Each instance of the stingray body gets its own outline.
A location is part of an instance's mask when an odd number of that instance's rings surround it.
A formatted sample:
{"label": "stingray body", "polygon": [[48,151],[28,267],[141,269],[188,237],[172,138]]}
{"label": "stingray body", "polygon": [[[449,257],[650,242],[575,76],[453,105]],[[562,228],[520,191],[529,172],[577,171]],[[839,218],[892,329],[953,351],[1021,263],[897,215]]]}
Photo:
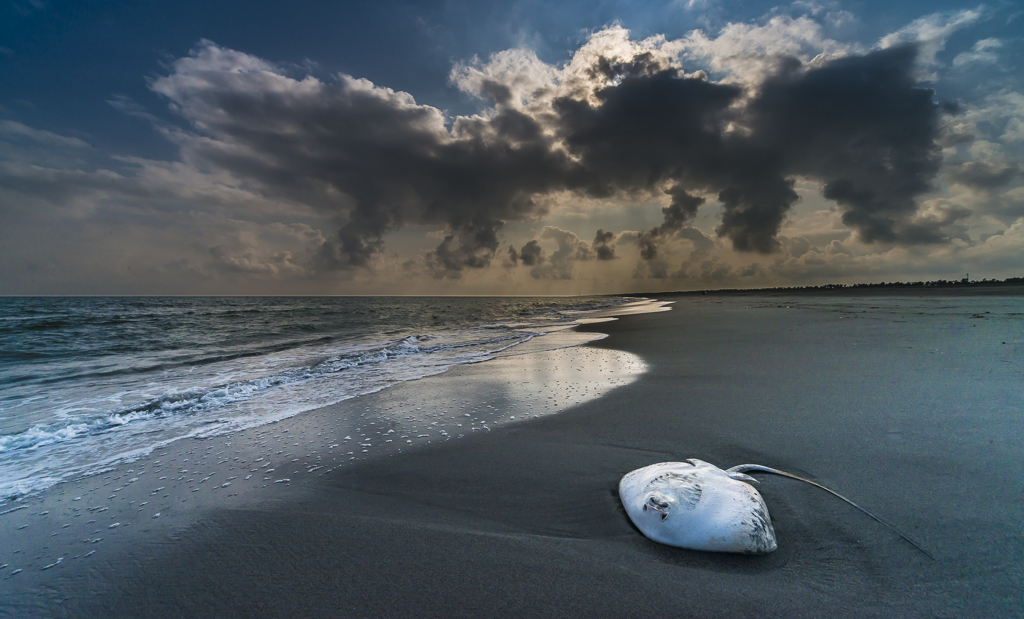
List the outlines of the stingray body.
{"label": "stingray body", "polygon": [[754,480],[741,472],[728,472],[701,460],[691,459],[684,462],[668,462],[651,465],[626,474],[619,483],[619,495],[630,519],[646,537],[664,544],[696,550],[750,554],[762,554],[775,551],[777,543],[768,510],[760,494],[747,482]]}
{"label": "stingray body", "polygon": [[723,470],[699,459],[689,459],[684,462],[668,462],[651,465],[626,474],[619,482],[619,497],[630,519],[646,537],[660,543],[695,550],[752,554],[770,553],[778,547],[767,507],[761,495],[749,484],[758,482],[744,472],[771,473],[811,484],[841,499],[891,530],[929,557],[935,559],[928,551],[886,522],[844,496],[816,482],[776,469],[754,464],[742,464]]}

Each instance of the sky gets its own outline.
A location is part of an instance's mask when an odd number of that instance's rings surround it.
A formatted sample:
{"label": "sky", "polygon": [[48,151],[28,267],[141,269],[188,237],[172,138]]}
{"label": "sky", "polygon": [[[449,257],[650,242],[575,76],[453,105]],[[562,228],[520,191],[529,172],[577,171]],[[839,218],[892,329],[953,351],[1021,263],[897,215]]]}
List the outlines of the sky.
{"label": "sky", "polygon": [[564,295],[946,279],[1024,276],[1024,8],[1009,2],[978,4],[945,1],[769,2],[706,0],[571,2],[310,2],[121,2],[0,0],[0,294],[347,295]]}

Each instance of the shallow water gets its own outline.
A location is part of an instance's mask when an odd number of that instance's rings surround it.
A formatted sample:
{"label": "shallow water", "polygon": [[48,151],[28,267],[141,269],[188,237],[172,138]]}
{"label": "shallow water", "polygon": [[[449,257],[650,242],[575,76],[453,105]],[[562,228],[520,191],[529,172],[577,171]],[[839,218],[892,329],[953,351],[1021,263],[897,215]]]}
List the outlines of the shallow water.
{"label": "shallow water", "polygon": [[623,305],[632,299],[622,297],[513,298],[437,298],[323,297],[311,298],[0,298],[0,502],[37,492],[72,476],[94,473],[118,462],[133,459],[184,437],[211,437],[259,426],[466,364],[521,350],[558,349],[593,338],[565,330],[599,309]]}
{"label": "shallow water", "polygon": [[[648,367],[637,355],[605,348],[573,346],[605,336],[562,329],[497,353],[485,363],[460,365],[449,372],[420,381],[405,381],[377,391],[273,422],[214,435],[198,435],[162,443],[145,453],[67,477],[46,490],[20,496],[0,504],[0,535],[6,542],[0,550],[0,616],[34,616],[63,603],[61,579],[109,573],[130,553],[145,547],[147,556],[161,545],[173,545],[179,532],[198,525],[207,514],[293,499],[299,493],[318,490],[317,477],[409,451],[484,435],[496,429],[551,415],[602,396],[637,379]],[[579,320],[589,322],[602,320],[597,312]],[[659,304],[644,304],[648,311],[658,311]],[[636,307],[616,306],[632,312]]]}

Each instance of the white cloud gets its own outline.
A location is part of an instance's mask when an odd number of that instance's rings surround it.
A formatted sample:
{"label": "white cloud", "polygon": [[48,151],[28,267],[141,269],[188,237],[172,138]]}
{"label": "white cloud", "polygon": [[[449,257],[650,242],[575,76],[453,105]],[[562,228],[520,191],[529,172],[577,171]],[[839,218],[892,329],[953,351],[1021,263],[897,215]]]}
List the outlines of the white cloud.
{"label": "white cloud", "polygon": [[477,97],[495,99],[495,86],[506,88],[511,96],[507,104],[531,113],[541,115],[551,112],[551,105],[555,98],[570,96],[586,100],[597,106],[596,91],[613,84],[615,78],[606,76],[594,70],[601,63],[628,64],[642,57],[659,66],[681,68],[678,58],[683,43],[678,40],[669,40],[660,35],[638,41],[631,39],[629,30],[619,25],[614,25],[590,34],[586,43],[573,53],[569,61],[560,67],[554,67],[539,60],[533,50],[515,49],[494,53],[484,63],[477,58],[467,63],[456,63],[449,78],[460,89]]}
{"label": "white cloud", "polygon": [[674,43],[683,57],[694,63],[708,63],[711,69],[726,76],[726,81],[734,81],[753,86],[762,81],[764,77],[773,72],[783,58],[792,57],[812,66],[826,60],[860,50],[857,46],[838,42],[825,36],[820,23],[806,16],[794,18],[786,16],[775,16],[763,25],[743,23],[729,23],[713,38],[700,30],[694,30],[683,39]]}
{"label": "white cloud", "polygon": [[935,13],[915,20],[903,28],[882,38],[879,43],[880,47],[886,48],[905,43],[915,43],[919,45],[918,62],[924,67],[936,66],[938,53],[944,49],[947,40],[953,33],[976,23],[984,18],[986,13],[984,4],[974,9],[968,9],[955,12]]}
{"label": "white cloud", "polygon": [[509,98],[508,104],[518,108],[532,108],[539,101],[549,100],[560,79],[558,70],[540,60],[532,50],[524,49],[513,49],[493,53],[485,64],[475,57],[469,63],[456,63],[450,74],[450,81],[464,92],[482,98],[493,97],[495,93],[489,92],[496,84],[508,89]]}
{"label": "white cloud", "polygon": [[[951,118],[956,133],[980,138],[970,147],[974,156],[987,156],[1000,155],[1005,144],[1024,140],[1024,94],[1013,90],[1006,89],[988,95],[978,104],[966,106],[962,114]],[[985,149],[985,154],[981,153],[978,149]]]}
{"label": "white cloud", "polygon": [[673,5],[680,6],[686,10],[692,10],[705,7],[711,4],[711,0],[673,0]]}
{"label": "white cloud", "polygon": [[998,55],[994,52],[1003,46],[1002,42],[996,38],[988,38],[977,41],[970,52],[964,52],[956,56],[953,61],[953,66],[960,67],[975,63],[994,63],[998,61]]}
{"label": "white cloud", "polygon": [[18,122],[8,120],[0,121],[0,139],[22,138],[35,143],[52,146],[79,148],[88,148],[89,144],[77,138],[65,136],[44,130],[34,129]]}

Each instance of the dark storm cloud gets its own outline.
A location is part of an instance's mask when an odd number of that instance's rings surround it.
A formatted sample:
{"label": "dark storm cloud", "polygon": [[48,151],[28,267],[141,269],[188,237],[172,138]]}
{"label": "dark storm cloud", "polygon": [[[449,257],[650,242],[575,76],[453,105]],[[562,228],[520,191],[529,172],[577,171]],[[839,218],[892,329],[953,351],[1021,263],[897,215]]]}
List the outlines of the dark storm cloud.
{"label": "dark storm cloud", "polygon": [[[458,279],[465,268],[486,268],[496,253],[500,244],[498,237],[498,232],[501,226],[500,222],[488,221],[479,226],[476,222],[470,222],[459,227],[456,235],[447,235],[439,246],[426,254],[426,263],[434,277]],[[457,236],[458,246],[454,245]]]}
{"label": "dark storm cloud", "polygon": [[674,186],[665,192],[672,197],[672,201],[668,207],[662,209],[665,219],[664,226],[673,228],[677,228],[690,221],[696,216],[698,209],[706,200],[705,198],[688,194],[682,187]]}
{"label": "dark storm cloud", "polygon": [[615,251],[616,247],[614,242],[615,234],[610,231],[604,231],[602,228],[597,230],[592,246],[598,260],[612,260],[616,258]]}
{"label": "dark storm cloud", "polygon": [[786,212],[798,198],[793,186],[795,176],[814,178],[825,184],[824,196],[843,207],[843,222],[857,230],[865,241],[912,243],[946,241],[938,221],[917,221],[917,198],[930,189],[939,167],[939,107],[932,99],[932,91],[918,87],[914,78],[916,46],[904,45],[864,55],[845,57],[805,71],[795,59],[780,64],[780,71],[764,83],[749,105],[735,109],[740,89],[667,70],[626,76],[619,83],[598,92],[599,106],[572,99],[556,100],[563,139],[588,172],[585,190],[595,197],[671,184],[672,205],[665,210],[665,224],[643,233],[638,240],[643,258],[655,258],[658,240],[692,220],[703,200],[687,194],[687,188],[715,192],[724,209],[718,234],[731,240],[735,249],[768,253],[778,248],[777,235]]}
{"label": "dark storm cloud", "polygon": [[[597,198],[667,192],[672,198],[662,225],[641,234],[638,241],[643,258],[655,258],[659,239],[684,232],[705,200],[688,192],[715,194],[725,210],[717,232],[739,250],[767,253],[779,248],[777,236],[787,211],[797,199],[792,180],[798,175],[822,181],[825,195],[843,208],[843,221],[868,241],[912,243],[944,240],[939,224],[917,221],[917,198],[929,189],[938,169],[938,109],[929,90],[918,88],[913,78],[915,47],[905,46],[839,59],[807,70],[791,59],[748,100],[739,86],[709,82],[702,73],[687,76],[646,52],[625,63],[597,57],[587,71],[599,85],[591,90],[567,88],[544,109],[517,107],[512,81],[484,80],[479,91],[495,103],[484,115],[446,119],[438,109],[416,103],[411,96],[343,75],[330,82],[288,78],[282,69],[250,56],[205,43],[189,57],[174,62],[172,74],[153,81],[152,88],[172,101],[172,108],[193,124],[196,134],[169,134],[181,143],[185,158],[226,172],[266,194],[302,203],[338,218],[338,230],[320,248],[314,264],[322,269],[362,267],[383,250],[382,236],[407,224],[444,224],[449,234],[425,259],[437,277],[458,277],[466,269],[487,267],[496,256],[503,222],[535,220],[546,212],[540,196],[566,190]],[[564,277],[581,246],[577,243],[550,275]],[[614,248],[596,238],[593,251],[604,261],[614,256]],[[524,247],[511,262],[542,259]]]}
{"label": "dark storm cloud", "polygon": [[665,239],[673,237],[686,238],[694,242],[695,250],[703,251],[713,246],[713,242],[697,229],[687,225],[696,215],[698,208],[705,202],[705,198],[688,194],[682,188],[675,186],[665,191],[673,198],[669,206],[662,209],[664,220],[662,224],[640,233],[637,238],[637,242],[641,256],[645,260],[652,260],[657,257],[659,243]]}
{"label": "dark storm cloud", "polygon": [[[685,188],[716,192],[724,210],[718,234],[732,240],[734,249],[767,253],[778,248],[777,235],[786,212],[797,199],[792,178],[803,175],[825,183],[824,196],[844,208],[843,222],[858,230],[864,240],[910,243],[944,241],[941,230],[914,221],[919,196],[930,189],[940,161],[937,139],[939,110],[930,90],[917,87],[913,76],[916,47],[907,45],[839,59],[805,71],[795,59],[782,63],[780,73],[768,79],[750,104],[737,110],[732,106],[741,94],[738,88],[680,76],[674,69],[624,78],[618,85],[599,91],[600,106],[570,99],[557,101],[564,141],[590,174],[585,190],[593,196],[613,195],[616,191],[650,189],[671,181],[674,213],[666,213],[666,223],[693,217],[699,204],[678,202],[674,192],[686,195]],[[640,247],[646,258],[657,254],[651,240],[666,231],[659,228]]]}
{"label": "dark storm cloud", "polygon": [[343,76],[333,83],[290,79],[268,63],[209,43],[175,64],[175,72],[154,82],[153,89],[171,99],[174,109],[191,121],[202,136],[184,142],[186,155],[257,184],[260,190],[336,214],[341,222],[337,233],[324,244],[317,260],[322,267],[363,266],[382,249],[381,236],[408,223],[442,223],[453,232],[428,258],[429,264],[450,274],[466,268],[487,266],[498,246],[496,234],[503,222],[543,214],[531,198],[563,187],[571,173],[568,157],[540,133],[536,121],[514,110],[505,110],[489,118],[459,118],[449,130],[439,110],[416,104],[409,95],[374,86],[368,82]]}
{"label": "dark storm cloud", "polygon": [[[718,233],[731,239],[736,249],[769,252],[776,248],[775,238],[785,213],[797,197],[792,188],[792,182],[784,178],[779,155],[749,136],[728,130],[731,124],[741,120],[732,106],[742,94],[740,87],[711,83],[700,77],[683,77],[672,68],[652,75],[630,76],[598,93],[601,104],[595,107],[582,101],[567,99],[556,101],[555,107],[560,113],[564,141],[588,171],[587,193],[599,198],[623,191],[651,191],[669,182],[678,184],[671,190],[685,194],[684,187],[716,192],[726,209]],[[696,206],[679,203],[673,199],[674,218],[693,217]]]}
{"label": "dark storm cloud", "polygon": [[813,177],[825,183],[824,196],[837,202],[843,210],[843,223],[858,230],[863,240],[910,243],[944,241],[940,230],[913,221],[917,210],[916,198],[930,189],[940,164],[940,152],[936,140],[939,134],[939,107],[933,100],[933,91],[916,86],[914,75],[916,46],[903,45],[862,55],[837,59],[821,67],[804,72],[788,70],[768,80],[752,106],[754,137],[765,148],[780,153],[784,173]]}
{"label": "dark storm cloud", "polygon": [[541,264],[544,260],[543,251],[537,240],[531,240],[522,247],[519,253],[519,260],[526,266],[535,266]]}
{"label": "dark storm cloud", "polygon": [[723,131],[728,120],[727,108],[741,93],[739,87],[715,84],[701,79],[680,77],[678,70],[670,69],[648,75],[628,76],[596,93],[599,102],[596,106],[585,100],[563,97],[553,103],[558,116],[557,127],[568,149],[577,157],[585,175],[583,190],[593,197],[609,197],[624,191],[651,191],[668,181],[682,177],[698,186],[707,184],[715,165],[710,159],[719,158],[723,148]]}

